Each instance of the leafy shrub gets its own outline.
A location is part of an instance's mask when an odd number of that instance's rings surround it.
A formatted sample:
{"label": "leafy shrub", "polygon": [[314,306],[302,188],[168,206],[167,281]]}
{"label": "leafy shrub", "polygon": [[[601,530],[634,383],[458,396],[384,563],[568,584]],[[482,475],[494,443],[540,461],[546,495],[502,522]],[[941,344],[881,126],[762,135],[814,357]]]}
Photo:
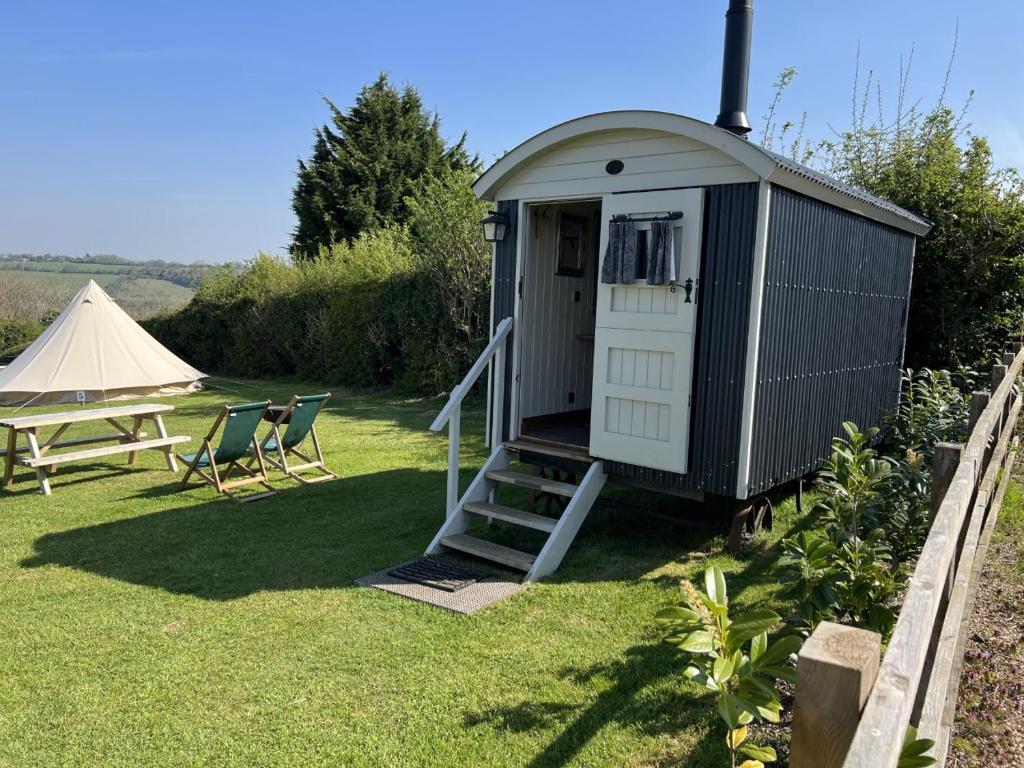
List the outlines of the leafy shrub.
{"label": "leafy shrub", "polygon": [[0,357],[9,357],[17,355],[35,339],[44,329],[44,325],[38,321],[23,319],[0,319]]}
{"label": "leafy shrub", "polygon": [[935,743],[933,739],[918,739],[917,730],[914,726],[908,726],[903,745],[897,763],[897,768],[926,768],[936,763],[936,759],[926,754],[930,750],[934,747]]}
{"label": "leafy shrub", "polygon": [[682,582],[686,607],[671,607],[658,612],[656,620],[669,631],[666,641],[688,654],[684,676],[716,694],[718,715],[727,728],[726,741],[730,754],[732,768],[736,768],[737,754],[749,757],[740,768],[755,768],[776,760],[775,749],[757,746],[747,742],[747,725],[755,720],[779,722],[781,706],[774,684],[775,679],[795,681],[795,672],[787,663],[790,656],[800,648],[801,640],[794,636],[784,637],[769,644],[768,633],[780,624],[780,616],[768,609],[755,609],[730,619],[725,576],[719,567],[711,566],[705,572],[706,592],[702,593],[689,581]]}
{"label": "leafy shrub", "polygon": [[880,440],[877,428],[861,433],[853,423],[842,424],[848,439],[835,439],[832,454],[817,482],[823,497],[816,510],[821,514],[822,530],[802,532],[783,541],[777,569],[784,596],[795,603],[795,612],[787,619],[807,634],[822,620],[837,620],[872,629],[887,637],[895,623],[895,601],[928,534],[930,519],[931,458],[936,442],[965,440],[972,374],[924,370],[903,372],[900,405],[887,421],[885,446],[890,456],[882,455],[873,446]]}
{"label": "leafy shrub", "polygon": [[[821,141],[805,140],[806,112],[801,120],[782,122],[775,117],[782,95],[796,72],[791,68],[783,71],[775,84],[776,94],[766,117],[763,144],[789,151],[798,160],[814,162],[823,170],[852,185],[919,214],[934,223],[931,232],[916,243],[905,358],[916,365],[948,366],[978,364],[992,358],[1021,334],[1024,287],[1024,180],[1016,169],[996,167],[988,139],[974,133],[966,118],[970,95],[960,111],[951,109],[946,100],[949,71],[938,81],[944,84],[936,102],[929,106],[907,94],[911,67],[901,68],[900,79],[889,92],[896,94],[895,103],[885,104],[881,86],[872,73],[861,79],[859,56],[853,91],[852,124]],[[791,143],[785,135],[794,128],[796,134]]]}
{"label": "leafy shrub", "polygon": [[489,256],[478,222],[483,209],[470,188],[468,171],[429,178],[410,202],[410,228],[394,226],[364,232],[353,240],[321,249],[317,257],[292,263],[259,254],[239,273],[226,268],[212,273],[201,282],[191,303],[180,312],[151,319],[146,327],[171,349],[205,371],[253,377],[295,375],[312,380],[362,386],[396,384],[405,389],[438,393],[451,387],[464,375],[488,338]]}
{"label": "leafy shrub", "polygon": [[960,377],[967,386],[956,383],[950,371],[936,371],[926,368],[915,371],[908,369],[903,371],[901,379],[901,397],[897,409],[887,420],[887,432],[886,439],[896,454],[911,451],[921,455],[929,465],[934,445],[939,442],[961,442],[965,439],[970,400],[966,393],[970,383],[969,374],[962,373]]}
{"label": "leafy shrub", "polygon": [[826,534],[814,531],[803,531],[781,542],[783,553],[778,562],[778,571],[784,597],[796,604],[794,612],[787,620],[807,635],[823,620],[833,619],[840,600],[839,574],[834,565],[835,547]]}
{"label": "leafy shrub", "polygon": [[930,524],[930,492],[931,474],[929,464],[925,462],[923,454],[908,448],[901,459],[891,459],[892,469],[883,496],[883,512],[877,522],[884,532],[886,540],[891,548],[894,565],[904,571],[900,576],[905,576],[910,562],[917,556],[927,536]]}
{"label": "leafy shrub", "polygon": [[899,587],[885,530],[878,525],[886,510],[886,493],[892,486],[894,464],[869,446],[879,433],[876,428],[861,433],[855,424],[846,421],[843,426],[847,439],[835,438],[831,456],[817,482],[823,496],[818,506],[824,529],[823,533],[810,533],[785,541],[778,565],[786,596],[796,602],[796,624],[808,633],[823,619],[834,619],[877,631],[887,638],[895,623],[895,602]]}

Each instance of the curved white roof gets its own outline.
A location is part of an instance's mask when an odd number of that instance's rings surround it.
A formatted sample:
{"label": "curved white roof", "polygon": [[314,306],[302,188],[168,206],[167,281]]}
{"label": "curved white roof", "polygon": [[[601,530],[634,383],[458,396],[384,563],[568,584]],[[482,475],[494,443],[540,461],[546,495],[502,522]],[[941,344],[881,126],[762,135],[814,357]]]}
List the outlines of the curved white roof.
{"label": "curved white roof", "polygon": [[535,158],[571,140],[588,134],[612,130],[641,129],[680,135],[719,150],[763,179],[809,196],[918,235],[925,235],[932,226],[926,219],[891,203],[845,184],[818,171],[765,149],[726,130],[702,121],[673,113],[639,110],[627,110],[598,113],[577,118],[552,127],[525,141],[498,160],[474,182],[474,189],[479,198],[491,199],[511,175]]}

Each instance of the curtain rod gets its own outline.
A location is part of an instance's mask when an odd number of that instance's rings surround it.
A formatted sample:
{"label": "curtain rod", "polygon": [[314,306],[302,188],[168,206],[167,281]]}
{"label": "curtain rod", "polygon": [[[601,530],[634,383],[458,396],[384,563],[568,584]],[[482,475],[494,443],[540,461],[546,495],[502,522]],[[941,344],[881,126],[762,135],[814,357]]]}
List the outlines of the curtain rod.
{"label": "curtain rod", "polygon": [[647,222],[667,220],[679,220],[683,218],[683,212],[679,211],[673,211],[666,215],[660,216],[636,217],[625,214],[614,215],[611,219],[611,223],[620,223],[628,221],[639,222]]}

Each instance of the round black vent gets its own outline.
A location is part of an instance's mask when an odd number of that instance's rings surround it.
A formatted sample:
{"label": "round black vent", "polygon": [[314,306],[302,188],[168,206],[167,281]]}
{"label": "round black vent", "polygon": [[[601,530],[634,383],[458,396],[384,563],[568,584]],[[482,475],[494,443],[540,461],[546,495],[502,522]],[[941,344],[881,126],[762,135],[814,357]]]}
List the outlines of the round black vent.
{"label": "round black vent", "polygon": [[624,164],[621,160],[612,160],[607,163],[605,169],[608,174],[613,175],[619,174],[624,168]]}

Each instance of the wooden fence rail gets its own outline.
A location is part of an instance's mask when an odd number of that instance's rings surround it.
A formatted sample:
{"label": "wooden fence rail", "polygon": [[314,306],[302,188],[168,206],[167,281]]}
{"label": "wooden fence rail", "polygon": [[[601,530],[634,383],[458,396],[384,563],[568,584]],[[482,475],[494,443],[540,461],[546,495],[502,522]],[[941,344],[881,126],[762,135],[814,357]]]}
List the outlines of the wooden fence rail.
{"label": "wooden fence rail", "polygon": [[1015,427],[1021,408],[1021,397],[1014,394],[1014,383],[1024,364],[1023,346],[1015,353],[1009,351],[991,373],[991,392],[973,393],[968,437],[965,445],[939,444],[933,461],[932,526],[908,585],[896,625],[885,654],[879,665],[880,636],[867,631],[823,621],[804,645],[798,660],[790,765],[795,768],[895,768],[909,724],[917,725],[919,737],[936,740],[932,755],[940,766],[945,765],[961,673],[967,630],[985,558],[1016,454]]}

